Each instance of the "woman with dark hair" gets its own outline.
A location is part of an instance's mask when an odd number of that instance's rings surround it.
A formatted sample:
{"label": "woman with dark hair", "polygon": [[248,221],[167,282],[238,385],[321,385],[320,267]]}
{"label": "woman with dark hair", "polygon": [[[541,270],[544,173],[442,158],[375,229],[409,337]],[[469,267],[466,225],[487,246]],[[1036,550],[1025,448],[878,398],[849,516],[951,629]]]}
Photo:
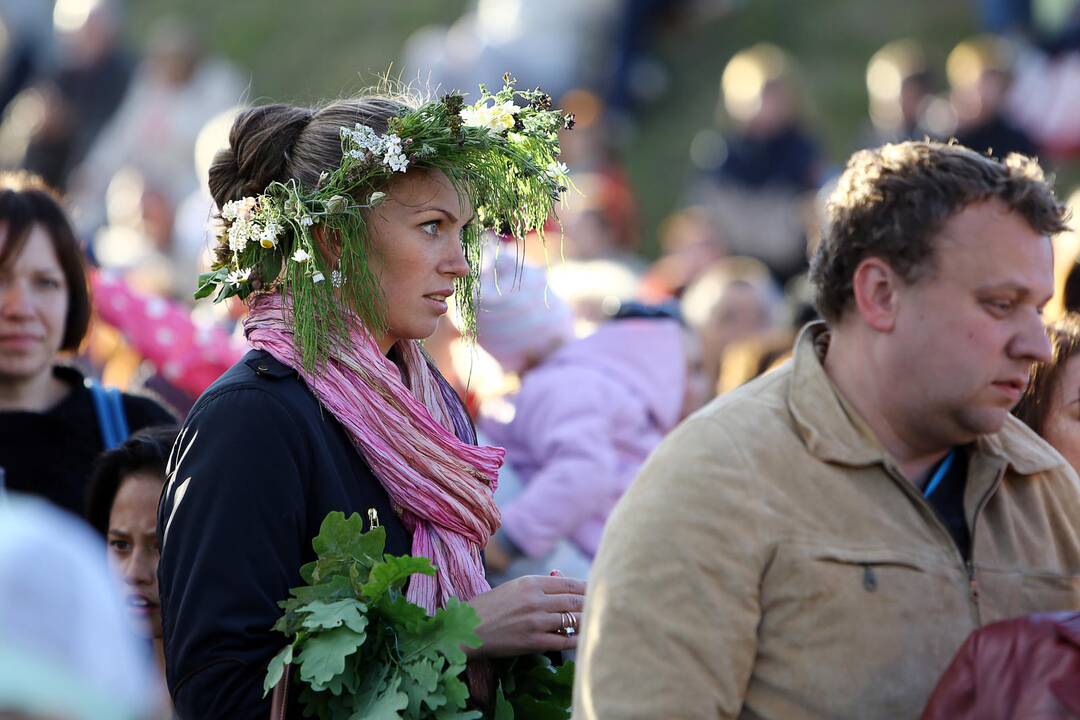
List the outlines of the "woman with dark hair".
{"label": "woman with dark hair", "polygon": [[[386,530],[386,553],[428,557],[437,568],[434,576],[412,575],[405,597],[432,614],[455,597],[476,609],[482,646],[471,653],[469,684],[481,703],[492,688],[486,658],[573,648],[585,583],[559,576],[531,576],[490,590],[480,554],[500,522],[493,495],[503,450],[480,446],[462,403],[416,341],[432,335],[452,295],[473,328],[481,232],[488,228],[519,236],[542,229],[567,180],[557,160],[557,134],[566,121],[540,91],[514,92],[510,86],[468,107],[456,92],[420,106],[407,99],[381,96],[339,101],[314,109],[275,104],[241,112],[208,178],[221,220],[215,264],[201,279],[199,296],[240,297],[249,307],[244,333],[254,348],[197,400],[175,446],[159,514],[161,599],[168,683],[179,715],[204,720],[263,720],[272,706],[262,693],[267,664],[286,642],[272,628],[290,588],[301,584],[300,567],[315,558],[311,544],[328,512],[355,513]],[[300,717],[294,700],[289,717]]]}
{"label": "woman with dark hair", "polygon": [[123,412],[106,415],[96,409],[95,395],[77,369],[59,363],[59,354],[76,352],[88,328],[91,306],[86,280],[83,253],[57,197],[38,178],[24,173],[0,175],[0,462],[8,489],[39,495],[72,512],[81,514],[85,504],[85,489],[93,459],[106,447],[110,432],[121,441],[119,427],[104,427],[101,417],[122,420],[131,431],[150,425],[175,422],[166,410],[149,399],[124,394],[119,405]]}
{"label": "woman with dark hair", "polygon": [[89,487],[86,518],[106,539],[109,565],[124,584],[126,605],[138,632],[152,642],[159,673],[164,677],[164,662],[157,572],[160,550],[156,529],[157,507],[164,481],[167,458],[179,432],[177,426],[155,426],[136,432],[121,445],[102,454],[95,463]]}
{"label": "woman with dark hair", "polygon": [[1049,362],[1035,365],[1026,392],[1012,412],[1052,445],[1080,473],[1080,356],[1080,314],[1070,313],[1048,327],[1053,355]]}

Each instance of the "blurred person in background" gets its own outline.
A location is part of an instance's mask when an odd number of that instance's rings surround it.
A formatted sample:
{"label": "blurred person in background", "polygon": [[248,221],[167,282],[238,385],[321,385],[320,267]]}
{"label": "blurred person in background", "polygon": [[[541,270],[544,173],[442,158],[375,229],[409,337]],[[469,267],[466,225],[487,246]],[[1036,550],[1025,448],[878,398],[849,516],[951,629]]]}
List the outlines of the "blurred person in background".
{"label": "blurred person in background", "polygon": [[716,210],[723,223],[731,253],[760,258],[780,280],[787,279],[806,267],[805,207],[822,180],[822,159],[818,141],[808,129],[800,101],[800,85],[788,53],[773,45],[761,43],[735,54],[723,71],[717,122],[730,118],[731,128],[726,134],[711,129],[698,134],[691,147],[691,156],[705,176],[694,191],[695,202]]}
{"label": "blurred person in background", "polygon": [[59,47],[58,66],[34,84],[41,97],[43,113],[26,149],[21,167],[42,176],[52,187],[65,188],[71,171],[78,165],[123,100],[134,72],[135,58],[123,42],[123,13],[118,0],[58,0],[53,15]]}
{"label": "blurred person in background", "polygon": [[0,717],[22,720],[142,720],[168,717],[162,702],[164,689],[153,669],[153,659],[133,631],[115,579],[107,566],[101,541],[84,522],[37,499],[13,495],[6,500],[0,499]]}
{"label": "blurred person in background", "polygon": [[1070,313],[1047,327],[1052,351],[1050,361],[1035,365],[1024,396],[1012,412],[1048,442],[1080,473],[1080,352],[1080,314]]}
{"label": "blurred person in background", "polygon": [[739,257],[723,258],[710,266],[687,288],[680,301],[682,313],[690,327],[698,334],[702,346],[703,368],[711,397],[716,394],[726,351],[731,344],[749,339],[776,327],[782,304],[782,295],[766,266],[755,258]]}
{"label": "blurred person in background", "polygon": [[889,42],[872,56],[866,70],[866,85],[869,98],[869,112],[872,128],[863,146],[872,147],[887,143],[921,139],[927,133],[921,124],[922,114],[933,91],[931,74],[922,45],[914,39],[907,38]]}
{"label": "blurred person in background", "polygon": [[968,39],[958,44],[949,54],[946,64],[946,73],[951,90],[950,99],[955,115],[956,126],[952,133],[960,143],[982,153],[990,153],[1003,159],[1013,152],[1033,156],[1037,151],[1036,144],[1007,113],[1007,100],[1012,80],[1012,60],[1016,52],[1007,40],[999,36],[986,35]]}
{"label": "blurred person in background", "polygon": [[661,255],[649,268],[642,280],[641,295],[644,300],[651,302],[661,302],[682,296],[685,291],[705,271],[729,253],[718,219],[707,209],[697,205],[676,211],[664,219],[659,228]]}
{"label": "blurred person in background", "polygon": [[156,21],[149,32],[148,55],[140,67],[122,104],[101,134],[73,178],[71,186],[78,217],[79,236],[88,237],[105,222],[105,195],[115,173],[122,168],[130,167],[137,171],[146,189],[160,194],[171,216],[175,209],[199,184],[193,159],[196,137],[209,119],[238,103],[245,88],[242,76],[230,63],[206,54],[194,28],[175,18],[166,17]]}
{"label": "blurred person in background", "polygon": [[[518,263],[510,247],[506,244],[491,256],[482,273],[476,331],[476,345],[467,359],[470,383],[480,394],[476,429],[481,442],[495,444],[488,432],[489,426],[498,430],[516,416],[515,400],[524,378],[550,355],[575,339],[575,320],[571,309],[546,283],[544,267]],[[590,559],[566,536],[554,540],[548,552],[537,557],[520,556],[502,549],[506,544],[490,540],[485,558],[489,580],[494,586],[524,575],[545,574],[555,568],[571,577],[587,577]],[[503,511],[514,504],[526,488],[517,469],[517,457],[511,452],[499,471],[499,484],[495,494],[496,502]]]}
{"label": "blurred person in background", "polygon": [[[524,87],[543,86],[556,99],[575,87],[598,87],[605,77],[616,25],[624,4],[621,0],[472,0],[463,14],[449,26],[426,26],[414,32],[406,42],[402,55],[407,78],[420,73],[419,79],[432,87],[453,88],[472,87],[479,81],[496,88],[502,74],[509,69]],[[543,43],[543,52],[522,52],[539,41]]]}
{"label": "blurred person in background", "polygon": [[[110,442],[121,442],[127,434],[114,424],[120,420],[97,406],[98,397],[78,370],[59,361],[62,353],[75,353],[87,331],[91,310],[82,251],[58,199],[39,179],[24,173],[0,175],[0,439],[0,467],[5,468],[8,488],[42,496],[70,511],[81,514],[92,461]],[[151,399],[124,394],[115,406],[128,430],[134,431],[147,426],[175,422],[170,413]]]}
{"label": "blurred person in background", "polygon": [[519,271],[521,282],[496,292],[490,284],[482,291],[478,315],[478,343],[508,370],[521,376],[520,390],[509,402],[513,409],[505,418],[483,417],[479,427],[492,442],[506,449],[507,461],[520,482],[521,492],[502,507],[503,523],[486,549],[486,564],[495,572],[505,572],[516,559],[545,559],[566,539],[589,561],[595,554],[606,519],[652,449],[675,424],[706,401],[698,341],[673,315],[653,307],[628,304],[587,338],[572,340],[569,312],[557,297],[546,293],[542,271],[527,266]]}
{"label": "blurred person in background", "polygon": [[50,71],[56,62],[52,20],[53,6],[48,2],[26,2],[22,0],[0,0],[0,114],[6,111],[13,99],[39,76]]}
{"label": "blurred person in background", "polygon": [[124,585],[126,605],[136,631],[152,645],[160,686],[164,687],[165,671],[157,571],[161,547],[156,532],[157,508],[165,477],[167,460],[178,433],[177,426],[155,426],[136,432],[120,446],[104,453],[96,459],[89,489],[86,519],[106,540],[109,566]]}

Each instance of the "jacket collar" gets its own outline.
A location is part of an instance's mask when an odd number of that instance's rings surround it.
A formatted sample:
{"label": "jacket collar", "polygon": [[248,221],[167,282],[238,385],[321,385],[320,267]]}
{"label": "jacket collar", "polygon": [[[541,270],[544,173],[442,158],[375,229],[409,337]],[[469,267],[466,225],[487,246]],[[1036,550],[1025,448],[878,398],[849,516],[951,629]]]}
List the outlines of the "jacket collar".
{"label": "jacket collar", "polygon": [[[822,361],[828,343],[827,326],[822,321],[806,325],[796,340],[788,404],[797,429],[809,452],[823,461],[853,466],[865,466],[886,462],[886,453],[866,423],[840,394],[825,372]],[[994,465],[1008,464],[1020,475],[1031,475],[1065,465],[1062,457],[1018,419],[1010,416],[1000,432],[978,438],[972,448],[975,454],[982,455]]]}

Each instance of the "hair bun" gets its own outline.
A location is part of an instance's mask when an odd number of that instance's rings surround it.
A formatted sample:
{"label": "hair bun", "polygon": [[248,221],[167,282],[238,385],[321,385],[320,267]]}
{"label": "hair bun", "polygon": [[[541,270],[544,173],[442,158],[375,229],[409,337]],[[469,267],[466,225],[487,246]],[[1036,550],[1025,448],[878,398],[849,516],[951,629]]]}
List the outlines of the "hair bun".
{"label": "hair bun", "polygon": [[209,172],[209,186],[212,196],[219,207],[230,201],[260,194],[274,181],[286,181],[289,177],[289,153],[300,135],[311,121],[313,114],[309,109],[282,104],[272,104],[249,109],[241,113],[234,122],[229,137],[229,147],[220,151],[216,156]]}

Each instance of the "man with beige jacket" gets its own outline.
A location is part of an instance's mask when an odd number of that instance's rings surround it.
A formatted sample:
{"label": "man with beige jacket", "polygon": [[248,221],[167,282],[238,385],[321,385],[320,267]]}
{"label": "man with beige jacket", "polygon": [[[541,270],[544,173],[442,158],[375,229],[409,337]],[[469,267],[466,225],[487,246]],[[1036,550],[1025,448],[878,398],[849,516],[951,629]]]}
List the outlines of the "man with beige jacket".
{"label": "man with beige jacket", "polygon": [[576,720],[747,718],[913,718],[919,715],[938,678],[969,633],[983,624],[1028,613],[1080,608],[1080,480],[1057,453],[1008,413],[1025,387],[1032,364],[1050,358],[1040,312],[1053,293],[1051,235],[1064,230],[1064,212],[1035,162],[1014,155],[1002,163],[958,146],[912,141],[854,154],[830,201],[828,227],[811,266],[817,305],[826,323],[807,326],[797,341],[792,362],[718,399],[684,423],[661,444],[609,520],[590,581],[574,702]]}

